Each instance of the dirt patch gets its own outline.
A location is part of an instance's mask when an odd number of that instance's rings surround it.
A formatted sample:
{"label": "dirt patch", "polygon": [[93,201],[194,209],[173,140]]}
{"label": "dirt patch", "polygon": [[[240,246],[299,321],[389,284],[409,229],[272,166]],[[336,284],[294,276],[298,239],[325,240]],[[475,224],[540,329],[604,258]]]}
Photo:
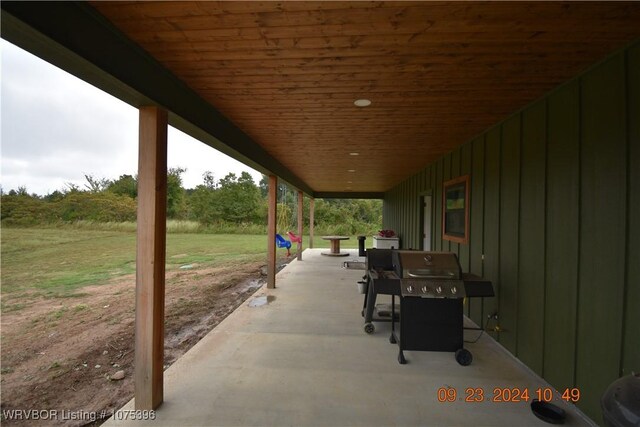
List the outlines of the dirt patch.
{"label": "dirt patch", "polygon": [[[37,300],[25,294],[23,303],[12,297],[13,304],[24,304],[23,308],[2,315],[1,385],[2,389],[2,425],[66,425],[70,426],[97,425],[132,398],[134,387],[133,382],[135,275],[119,277],[99,286],[85,287],[76,297],[50,300]],[[264,284],[265,268],[263,263],[254,263],[241,267],[197,268],[168,273],[166,281],[165,320],[165,368],[188,350]],[[9,411],[57,411],[58,420],[22,420],[8,419]],[[110,379],[117,371],[124,371],[124,380]],[[279,263],[281,268],[286,264],[285,260]],[[95,414],[99,420],[91,419]]]}

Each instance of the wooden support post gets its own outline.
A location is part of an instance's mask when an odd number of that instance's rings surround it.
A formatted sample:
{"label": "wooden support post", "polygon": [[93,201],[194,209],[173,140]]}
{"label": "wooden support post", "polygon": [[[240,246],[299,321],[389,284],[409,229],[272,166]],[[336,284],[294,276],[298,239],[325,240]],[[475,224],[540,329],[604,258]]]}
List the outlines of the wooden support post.
{"label": "wooden support post", "polygon": [[309,226],[309,248],[313,248],[314,228],[314,205],[315,200],[314,198],[310,198],[310,205]]}
{"label": "wooden support post", "polygon": [[277,210],[277,177],[273,175],[269,175],[268,200],[268,212],[267,243],[268,247],[267,268],[267,288],[271,289],[275,288],[276,262],[276,245],[275,241]]}
{"label": "wooden support post", "polygon": [[166,241],[167,166],[167,112],[157,107],[141,107],[139,111],[139,156],[138,179],[136,284],[135,331],[135,410],[149,410],[157,408],[163,401],[164,304]]}
{"label": "wooden support post", "polygon": [[[297,231],[298,235],[302,240],[303,230],[303,201],[304,199],[303,192],[299,190],[298,193],[298,198],[297,221],[298,227]],[[297,246],[297,260],[300,261],[302,260],[302,243],[298,241]]]}

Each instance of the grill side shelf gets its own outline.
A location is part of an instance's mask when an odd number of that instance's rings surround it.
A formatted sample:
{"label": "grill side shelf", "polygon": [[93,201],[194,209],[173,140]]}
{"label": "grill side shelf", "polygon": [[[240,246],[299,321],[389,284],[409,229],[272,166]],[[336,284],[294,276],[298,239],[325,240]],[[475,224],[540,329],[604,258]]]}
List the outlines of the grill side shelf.
{"label": "grill side shelf", "polygon": [[463,273],[462,276],[467,297],[491,297],[495,296],[494,290],[491,281],[485,279],[473,274],[467,273]]}

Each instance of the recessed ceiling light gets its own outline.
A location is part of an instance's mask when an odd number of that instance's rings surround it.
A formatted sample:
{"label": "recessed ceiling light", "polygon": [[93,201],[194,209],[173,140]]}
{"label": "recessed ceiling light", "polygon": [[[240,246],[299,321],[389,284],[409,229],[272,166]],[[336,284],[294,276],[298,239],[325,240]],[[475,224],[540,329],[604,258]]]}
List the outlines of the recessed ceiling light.
{"label": "recessed ceiling light", "polygon": [[354,105],[358,107],[366,107],[371,105],[371,101],[368,99],[366,99],[362,98],[364,99],[359,99],[354,101]]}
{"label": "recessed ceiling light", "polygon": [[348,172],[355,172],[355,170],[353,169],[349,169]]}
{"label": "recessed ceiling light", "polygon": [[349,155],[352,156],[357,156],[360,154],[357,152],[350,152]]}
{"label": "recessed ceiling light", "polygon": [[350,184],[354,183],[351,181],[346,182],[349,184]]}

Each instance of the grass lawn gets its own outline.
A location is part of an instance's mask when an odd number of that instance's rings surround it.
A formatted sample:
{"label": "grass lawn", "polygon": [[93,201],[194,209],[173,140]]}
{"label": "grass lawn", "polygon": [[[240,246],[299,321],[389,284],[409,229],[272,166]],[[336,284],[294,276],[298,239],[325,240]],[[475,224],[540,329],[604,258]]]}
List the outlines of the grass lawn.
{"label": "grass lawn", "polygon": [[[1,233],[1,268],[2,294],[17,296],[23,293],[62,298],[77,295],[83,286],[100,284],[111,278],[135,272],[136,236],[134,232],[67,229],[13,228],[4,227]],[[196,264],[200,267],[213,267],[224,264],[231,265],[266,259],[266,235],[193,234],[168,233],[167,238],[167,271],[175,270],[185,265]],[[328,248],[330,243],[315,235],[313,247]],[[341,242],[342,248],[357,248],[357,239],[353,235],[350,240]],[[284,256],[285,249],[277,249],[278,257]],[[304,236],[304,243],[308,245],[308,236]]]}
{"label": "grass lawn", "polygon": [[[0,339],[3,343],[2,360],[2,404],[8,408],[38,407],[42,409],[120,407],[133,397],[134,348],[136,232],[130,224],[99,225],[104,229],[91,229],[89,224],[72,225],[55,228],[1,228],[1,307],[3,321]],[[266,262],[267,235],[219,234],[202,234],[173,225],[167,235],[167,284],[165,296],[165,364],[170,364],[254,293],[261,277],[260,266]],[[122,383],[112,384],[105,378],[117,370],[127,373]],[[318,235],[314,243],[326,249],[330,244]],[[278,264],[286,258],[286,250],[277,248]],[[343,242],[345,247],[357,247],[357,239]],[[193,268],[179,269],[191,264]]]}

